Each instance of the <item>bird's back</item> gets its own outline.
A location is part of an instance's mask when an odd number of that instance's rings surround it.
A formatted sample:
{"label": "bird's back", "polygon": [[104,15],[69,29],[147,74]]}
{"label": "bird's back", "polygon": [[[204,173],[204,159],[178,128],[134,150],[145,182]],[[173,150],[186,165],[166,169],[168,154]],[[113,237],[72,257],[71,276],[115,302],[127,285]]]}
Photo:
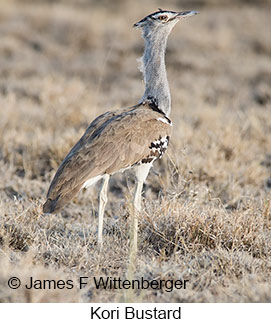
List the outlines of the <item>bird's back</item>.
{"label": "bird's back", "polygon": [[105,113],[94,120],[89,126],[82,137],[66,156],[56,173],[48,191],[47,200],[42,208],[45,213],[56,213],[72,199],[83,186],[86,181],[99,175],[110,174],[126,169],[141,163],[152,163],[154,159],[161,157],[167,147],[171,130],[171,121],[153,105],[147,102],[128,108]]}

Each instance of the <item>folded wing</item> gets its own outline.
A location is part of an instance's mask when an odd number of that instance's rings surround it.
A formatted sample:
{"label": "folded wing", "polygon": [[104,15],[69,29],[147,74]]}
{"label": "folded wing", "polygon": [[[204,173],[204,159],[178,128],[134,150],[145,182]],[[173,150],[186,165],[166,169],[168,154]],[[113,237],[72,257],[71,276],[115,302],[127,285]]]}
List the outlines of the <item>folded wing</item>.
{"label": "folded wing", "polygon": [[142,104],[131,108],[106,113],[94,120],[87,129],[85,133],[64,159],[56,173],[48,191],[47,200],[43,207],[44,213],[55,213],[58,211],[74,197],[84,184],[88,180],[99,175],[111,174],[130,167],[141,162],[151,161],[156,158],[161,156],[166,147],[162,139],[167,137],[167,143],[171,132],[171,128],[170,121],[166,118],[161,122],[161,114],[153,110],[148,106]]}

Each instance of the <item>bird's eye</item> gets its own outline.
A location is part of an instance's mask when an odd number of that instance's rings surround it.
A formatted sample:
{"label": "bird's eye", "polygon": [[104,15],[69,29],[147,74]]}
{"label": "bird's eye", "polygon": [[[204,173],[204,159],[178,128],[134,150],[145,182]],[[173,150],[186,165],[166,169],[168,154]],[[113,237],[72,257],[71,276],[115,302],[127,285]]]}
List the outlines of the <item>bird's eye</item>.
{"label": "bird's eye", "polygon": [[167,21],[168,20],[168,16],[164,15],[160,15],[162,16],[159,16],[159,20],[163,21]]}

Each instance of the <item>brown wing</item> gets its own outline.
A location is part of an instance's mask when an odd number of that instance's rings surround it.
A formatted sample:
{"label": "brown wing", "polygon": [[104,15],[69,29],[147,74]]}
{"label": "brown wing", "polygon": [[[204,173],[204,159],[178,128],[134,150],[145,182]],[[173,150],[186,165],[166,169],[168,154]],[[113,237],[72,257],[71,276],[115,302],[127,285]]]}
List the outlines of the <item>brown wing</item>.
{"label": "brown wing", "polygon": [[151,143],[170,135],[171,128],[168,123],[159,121],[161,114],[152,110],[148,105],[139,105],[134,107],[104,114],[93,121],[77,144],[71,150],[61,164],[50,186],[45,204],[43,210],[50,213],[56,212],[64,206],[81,188],[88,179],[105,174],[111,174],[133,165],[150,156],[151,150]]}

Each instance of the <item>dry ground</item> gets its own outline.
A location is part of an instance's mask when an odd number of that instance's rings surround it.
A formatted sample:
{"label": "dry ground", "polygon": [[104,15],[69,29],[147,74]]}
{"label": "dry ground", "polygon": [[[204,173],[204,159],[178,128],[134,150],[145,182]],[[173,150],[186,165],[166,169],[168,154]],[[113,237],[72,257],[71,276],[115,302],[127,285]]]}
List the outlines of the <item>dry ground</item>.
{"label": "dry ground", "polygon": [[271,180],[271,62],[270,1],[234,1],[46,1],[8,1],[0,0],[0,248],[0,302],[110,302],[126,300],[123,291],[98,291],[92,285],[84,289],[46,291],[42,290],[8,289],[7,284],[8,277],[17,276],[25,283],[31,275],[36,279],[71,279],[75,281],[81,276],[103,276],[126,277],[128,264],[129,210],[134,180],[132,174],[116,175],[111,182],[105,220],[105,242],[103,254],[99,256],[96,245],[97,233],[97,187],[83,191],[59,215],[44,217],[41,210],[49,184],[60,162],[94,117],[107,110],[135,104],[142,94],[143,86],[136,61],[143,51],[143,43],[138,31],[131,28],[132,24],[159,7],[175,10],[188,9],[201,10],[200,15],[186,20],[176,26],[169,40],[167,56],[168,76],[171,88],[173,104],[171,117],[174,124],[174,134],[167,155],[156,164],[144,187],[144,209],[140,219],[139,248],[136,277],[148,279],[190,279],[187,289],[168,292],[141,291],[134,295],[134,302],[271,302],[271,209],[270,202]]}

